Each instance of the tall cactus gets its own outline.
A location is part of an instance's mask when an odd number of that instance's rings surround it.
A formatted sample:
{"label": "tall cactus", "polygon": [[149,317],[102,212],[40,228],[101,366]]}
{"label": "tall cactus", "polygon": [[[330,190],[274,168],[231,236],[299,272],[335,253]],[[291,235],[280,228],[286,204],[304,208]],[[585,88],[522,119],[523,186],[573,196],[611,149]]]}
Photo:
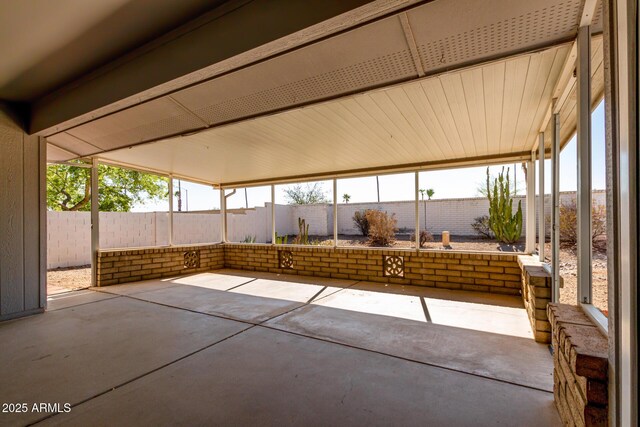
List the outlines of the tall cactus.
{"label": "tall cactus", "polygon": [[308,245],[309,243],[308,235],[309,229],[309,225],[305,223],[307,222],[303,219],[299,217],[298,220],[299,229],[299,233],[296,237],[294,242],[295,244]]}
{"label": "tall cactus", "polygon": [[507,169],[507,175],[505,180],[504,175],[504,166],[497,179],[494,179],[493,190],[490,185],[490,181],[489,168],[487,168],[486,177],[487,196],[489,201],[489,226],[499,241],[510,244],[518,241],[521,236],[522,230],[522,216],[521,201],[518,202],[517,212],[513,215],[513,201],[511,193],[509,178],[509,169]]}

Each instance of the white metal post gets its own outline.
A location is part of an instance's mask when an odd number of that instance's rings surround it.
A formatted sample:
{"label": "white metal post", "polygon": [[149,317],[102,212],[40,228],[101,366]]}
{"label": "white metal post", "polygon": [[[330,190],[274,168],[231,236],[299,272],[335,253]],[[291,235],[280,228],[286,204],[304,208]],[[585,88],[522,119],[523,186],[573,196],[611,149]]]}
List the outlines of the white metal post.
{"label": "white metal post", "polygon": [[271,228],[272,244],[276,244],[276,228],[275,207],[275,185],[271,184]]}
{"label": "white metal post", "polygon": [[560,222],[560,205],[559,176],[560,167],[559,163],[560,129],[560,121],[559,114],[555,113],[552,118],[551,162],[552,174],[552,201],[551,228],[552,288],[552,302],[558,302],[560,298],[559,289],[560,282],[559,263]]}
{"label": "white metal post", "polygon": [[338,197],[337,190],[337,179],[333,178],[333,227],[334,243],[334,247],[337,247],[338,243],[338,220],[337,197]]}
{"label": "white metal post", "polygon": [[544,133],[539,133],[538,156],[538,171],[539,189],[538,212],[538,231],[539,235],[538,239],[539,245],[539,260],[544,263],[545,259],[545,243],[546,239],[545,220],[545,174],[544,170],[545,154],[545,148]]}
{"label": "white metal post", "polygon": [[221,215],[221,242],[226,244],[227,240],[226,211],[226,197],[224,188],[220,188],[220,199],[221,209],[220,207]]}
{"label": "white metal post", "polygon": [[577,50],[578,54],[577,59],[577,263],[578,303],[590,304],[592,299],[591,286],[592,261],[591,246],[592,229],[591,223],[591,114],[590,27],[584,26],[578,29]]}
{"label": "white metal post", "polygon": [[536,233],[535,190],[535,152],[531,152],[531,159],[526,164],[526,170],[527,174],[526,179],[526,237],[525,252],[532,254],[535,250]]}
{"label": "white metal post", "polygon": [[91,280],[92,286],[97,286],[97,259],[99,248],[99,168],[98,170],[99,164],[95,157],[92,161],[92,166],[90,172],[90,186],[91,208],[91,252],[92,276]]}
{"label": "white metal post", "polygon": [[168,220],[168,245],[171,246],[173,245],[173,223],[174,219],[173,214],[173,201],[174,197],[173,190],[173,177],[170,173],[168,180],[169,203]]}
{"label": "white metal post", "polygon": [[640,418],[638,408],[638,346],[638,290],[640,257],[639,232],[639,207],[640,158],[638,140],[639,120],[638,83],[638,53],[640,18],[637,1],[608,1],[603,3],[614,19],[610,19],[604,37],[610,44],[614,53],[609,72],[605,67],[605,76],[616,83],[606,101],[610,101],[612,130],[607,137],[612,139],[611,150],[614,166],[610,172],[614,175],[612,188],[607,190],[613,192],[613,214],[617,219],[616,227],[610,226],[614,231],[616,249],[615,253],[614,286],[609,288],[609,303],[611,319],[615,326],[608,331],[616,337],[609,342],[615,349],[616,358],[614,368],[615,397],[615,423],[621,426],[638,426]]}
{"label": "white metal post", "polygon": [[[420,250],[420,229],[419,206],[419,172],[415,172],[414,194],[414,198],[415,206],[414,205],[415,213],[415,240],[416,250]],[[426,211],[425,214],[426,216]]]}

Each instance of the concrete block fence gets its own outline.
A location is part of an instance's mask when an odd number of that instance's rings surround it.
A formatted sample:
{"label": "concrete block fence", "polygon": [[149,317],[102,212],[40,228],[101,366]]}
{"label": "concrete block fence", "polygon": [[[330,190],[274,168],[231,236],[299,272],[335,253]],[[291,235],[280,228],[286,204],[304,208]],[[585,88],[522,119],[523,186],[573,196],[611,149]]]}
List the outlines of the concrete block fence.
{"label": "concrete block fence", "polygon": [[[133,213],[100,212],[100,247],[106,249],[163,246],[168,245],[168,212]],[[48,214],[48,268],[69,267],[90,264],[90,239],[91,229],[89,212],[50,212]],[[437,235],[446,230],[455,235],[475,235],[471,225],[475,217],[488,214],[488,203],[485,197],[457,199],[441,199],[419,202],[420,226]],[[313,236],[333,236],[333,208],[331,204],[310,205],[276,205],[276,230],[279,235],[296,235],[298,231],[298,218],[304,218],[309,226],[309,234]],[[256,243],[271,243],[271,203],[261,207],[234,210],[228,213],[227,219],[228,241],[241,242],[248,237],[255,238]],[[221,238],[219,210],[203,213],[174,213],[174,244],[195,244],[219,242]],[[415,230],[414,201],[376,203],[351,203],[338,205],[338,233],[345,235],[358,235],[360,231],[354,226],[352,218],[355,212],[367,209],[377,209],[396,214],[399,232],[411,233]],[[604,205],[604,191],[594,192],[594,201]],[[574,192],[561,194],[561,203],[576,197]],[[550,215],[550,196],[546,195],[545,215]],[[517,197],[515,201],[522,200],[524,215],[525,197]]]}

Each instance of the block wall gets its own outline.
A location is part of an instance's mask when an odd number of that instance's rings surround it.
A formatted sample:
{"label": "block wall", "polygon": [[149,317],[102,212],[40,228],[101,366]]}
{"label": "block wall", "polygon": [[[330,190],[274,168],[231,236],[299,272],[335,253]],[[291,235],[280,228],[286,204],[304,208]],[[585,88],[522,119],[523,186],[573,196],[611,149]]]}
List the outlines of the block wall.
{"label": "block wall", "polygon": [[[520,294],[520,271],[516,254],[487,254],[455,252],[363,249],[259,245],[225,244],[224,248],[225,252],[225,267],[238,269],[358,280],[426,286],[450,289],[458,289],[499,293],[516,295]],[[383,269],[384,259],[389,256],[401,256],[404,263],[403,277],[386,277]],[[280,261],[283,252],[290,252],[294,261],[291,268],[282,268]]]}
{"label": "block wall", "polygon": [[[163,212],[137,213],[100,212],[100,248],[118,248],[160,246],[168,244],[168,214]],[[67,267],[90,264],[90,212],[47,212],[48,268]],[[475,217],[487,214],[488,208],[486,198],[467,198],[463,199],[438,199],[419,203],[420,226],[436,235],[447,229],[454,235],[474,235],[471,225]],[[333,208],[332,204],[296,205],[276,205],[276,230],[279,235],[298,235],[297,217],[304,218],[309,226],[309,233],[313,236],[333,236]],[[194,244],[219,242],[221,238],[220,215],[218,210],[205,213],[174,213],[174,244]],[[227,215],[228,241],[241,242],[247,237],[255,237],[256,243],[271,243],[271,206],[269,202],[263,207],[231,210]],[[367,209],[378,209],[397,214],[399,233],[411,234],[415,228],[415,206],[413,201],[338,204],[338,226],[340,234],[351,235],[359,234],[353,223],[352,216],[357,211]],[[594,203],[604,204],[604,191],[593,191]],[[563,203],[576,198],[574,193],[561,193],[561,199]],[[550,215],[550,196],[546,196],[546,214]]]}
{"label": "block wall", "polygon": [[572,426],[608,426],[608,340],[579,307],[565,304],[550,304],[547,309],[552,329],[552,344],[554,351],[554,400],[564,424]]}
{"label": "block wall", "polygon": [[98,252],[97,263],[97,286],[103,286],[194,273],[218,269],[224,267],[224,251],[222,243],[211,245],[193,245],[175,246],[160,248],[142,248],[127,250],[102,250]]}
{"label": "block wall", "polygon": [[551,300],[552,294],[552,287],[551,276],[543,266],[538,257],[523,255],[517,256],[521,272],[522,295],[525,308],[531,324],[535,340],[544,343],[551,343],[551,326],[549,322],[546,309]]}

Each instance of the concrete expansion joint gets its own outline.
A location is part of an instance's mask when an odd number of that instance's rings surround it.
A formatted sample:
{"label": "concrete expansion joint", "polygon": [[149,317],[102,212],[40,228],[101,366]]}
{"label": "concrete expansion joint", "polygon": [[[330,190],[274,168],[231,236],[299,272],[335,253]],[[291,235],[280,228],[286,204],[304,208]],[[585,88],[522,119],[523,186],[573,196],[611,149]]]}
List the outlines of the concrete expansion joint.
{"label": "concrete expansion joint", "polygon": [[[169,362],[137,376],[108,389],[93,395],[80,401],[71,404],[71,408],[75,407],[109,393],[129,384],[141,379],[190,357],[214,346],[237,336],[251,329],[257,325],[252,325],[248,327],[230,335],[189,353]],[[60,414],[54,412],[31,423],[27,424],[27,426],[35,425],[46,420],[54,417]]]}

